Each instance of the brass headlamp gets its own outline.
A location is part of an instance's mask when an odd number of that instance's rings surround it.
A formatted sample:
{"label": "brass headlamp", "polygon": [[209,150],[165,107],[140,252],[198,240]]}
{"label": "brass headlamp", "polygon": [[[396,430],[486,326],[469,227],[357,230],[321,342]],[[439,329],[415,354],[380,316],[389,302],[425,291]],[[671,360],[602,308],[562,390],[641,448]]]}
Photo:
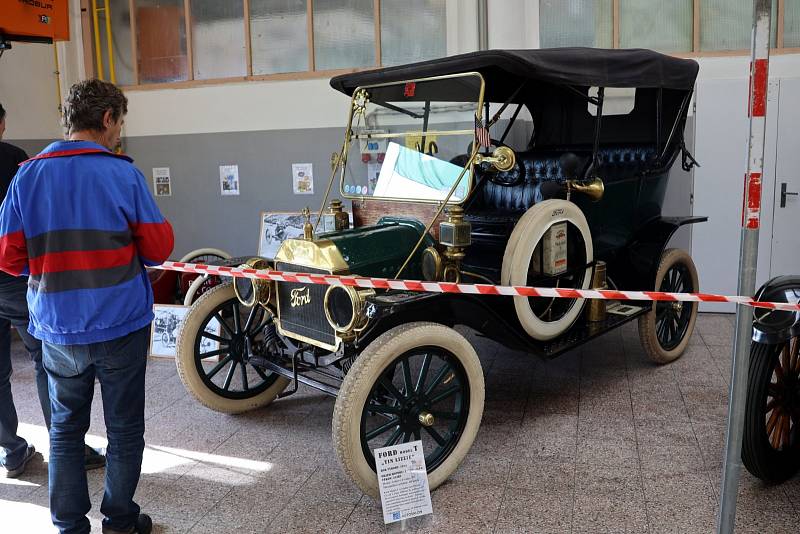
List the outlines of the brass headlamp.
{"label": "brass headlamp", "polygon": [[[272,282],[268,280],[243,278],[244,277],[236,277],[233,284],[235,294],[240,303],[247,307],[251,307],[258,303],[259,304],[266,305],[270,299],[272,291]],[[268,269],[271,267],[268,261],[259,257],[254,257],[238,267],[245,269]]]}
{"label": "brass headlamp", "polygon": [[432,246],[425,249],[422,256],[422,267],[425,280],[440,280],[457,283],[460,281],[460,265],[466,254],[464,249],[471,244],[471,224],[464,219],[464,209],[460,206],[453,206],[447,209],[448,219],[440,223],[440,244],[444,246],[444,250],[441,254],[438,249]]}

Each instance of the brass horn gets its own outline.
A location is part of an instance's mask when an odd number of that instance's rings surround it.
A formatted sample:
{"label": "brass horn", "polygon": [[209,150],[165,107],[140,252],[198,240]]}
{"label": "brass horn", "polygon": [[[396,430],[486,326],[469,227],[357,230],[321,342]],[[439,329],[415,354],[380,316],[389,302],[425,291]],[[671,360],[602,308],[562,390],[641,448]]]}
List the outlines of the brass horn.
{"label": "brass horn", "polygon": [[567,183],[568,190],[582,193],[587,195],[595,202],[600,200],[604,194],[604,184],[601,178],[596,177],[589,182],[583,182],[575,180],[569,180]]}

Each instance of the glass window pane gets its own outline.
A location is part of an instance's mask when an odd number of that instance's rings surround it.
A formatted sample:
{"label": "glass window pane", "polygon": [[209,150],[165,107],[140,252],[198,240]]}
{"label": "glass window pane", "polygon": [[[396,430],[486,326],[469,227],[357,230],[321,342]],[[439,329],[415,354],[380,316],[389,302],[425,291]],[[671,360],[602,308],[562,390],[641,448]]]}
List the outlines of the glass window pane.
{"label": "glass window pane", "polygon": [[189,79],[184,10],[184,0],[135,0],[138,62],[140,83],[154,83],[180,81]]}
{"label": "glass window pane", "polygon": [[620,0],[620,48],[633,48],[637,47],[654,49],[665,52],[684,52],[693,50],[693,0],[671,0],[667,2],[660,0]]}
{"label": "glass window pane", "polygon": [[321,70],[376,66],[375,49],[375,25],[373,0],[316,0],[313,4],[313,18],[315,61],[316,70]]}
{"label": "glass window pane", "polygon": [[[110,0],[109,5],[114,66],[116,84],[122,85],[134,85],[136,82],[134,78],[133,57],[131,50],[130,7],[128,0]],[[103,67],[102,78],[110,81],[111,77],[109,60],[105,19],[102,10],[98,17],[99,29]],[[95,63],[96,75],[101,76],[100,70]]]}
{"label": "glass window pane", "polygon": [[381,43],[382,65],[389,66],[442,57],[446,55],[446,45],[445,0],[406,0],[402,2],[381,1]]}
{"label": "glass window pane", "polygon": [[223,3],[216,0],[191,0],[191,17],[194,79],[208,79],[241,76],[246,75],[246,55],[244,33],[243,0],[227,0]]}
{"label": "glass window pane", "polygon": [[251,49],[252,53],[253,74],[268,74],[305,71],[309,70],[308,57],[307,0],[250,0]]}
{"label": "glass window pane", "polygon": [[800,0],[789,0],[784,3],[784,47],[800,47]]}
{"label": "glass window pane", "polygon": [[540,0],[540,44],[542,48],[579,46],[609,48],[613,47],[613,11],[612,0]]}
{"label": "glass window pane", "polygon": [[[735,50],[749,50],[751,46],[751,37],[753,18],[753,0],[703,0],[700,4],[700,47],[702,51]],[[777,0],[773,0],[772,5],[771,28],[771,46],[775,47],[777,30]]]}

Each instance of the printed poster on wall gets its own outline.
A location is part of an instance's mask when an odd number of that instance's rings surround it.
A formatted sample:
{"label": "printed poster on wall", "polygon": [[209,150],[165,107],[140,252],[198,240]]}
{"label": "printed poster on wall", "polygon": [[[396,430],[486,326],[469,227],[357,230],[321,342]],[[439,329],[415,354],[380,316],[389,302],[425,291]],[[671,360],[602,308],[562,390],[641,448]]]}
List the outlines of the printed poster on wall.
{"label": "printed poster on wall", "polygon": [[162,168],[153,168],[152,171],[155,195],[156,196],[171,196],[171,184],[170,167],[164,167]]}
{"label": "printed poster on wall", "polygon": [[312,163],[305,163],[301,164],[297,163],[292,165],[293,190],[294,194],[314,194],[313,171]]}
{"label": "printed poster on wall", "polygon": [[223,196],[232,195],[239,195],[239,176],[238,165],[221,165],[219,168],[220,181],[221,185],[221,193]]}

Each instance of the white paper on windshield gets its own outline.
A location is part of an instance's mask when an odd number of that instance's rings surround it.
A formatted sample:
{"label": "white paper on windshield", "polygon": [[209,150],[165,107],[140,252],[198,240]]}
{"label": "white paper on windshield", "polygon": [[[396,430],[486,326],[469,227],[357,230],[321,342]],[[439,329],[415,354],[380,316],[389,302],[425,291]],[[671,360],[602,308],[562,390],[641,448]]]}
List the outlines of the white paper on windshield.
{"label": "white paper on windshield", "polygon": [[[453,184],[461,174],[463,168],[459,166],[403,146],[390,141],[375,188],[374,196],[380,197],[433,200],[444,200]],[[455,202],[463,200],[467,179],[462,177],[461,182],[451,198]]]}
{"label": "white paper on windshield", "polygon": [[387,524],[432,513],[432,505],[423,450],[422,441],[415,441],[374,450],[384,521]]}

